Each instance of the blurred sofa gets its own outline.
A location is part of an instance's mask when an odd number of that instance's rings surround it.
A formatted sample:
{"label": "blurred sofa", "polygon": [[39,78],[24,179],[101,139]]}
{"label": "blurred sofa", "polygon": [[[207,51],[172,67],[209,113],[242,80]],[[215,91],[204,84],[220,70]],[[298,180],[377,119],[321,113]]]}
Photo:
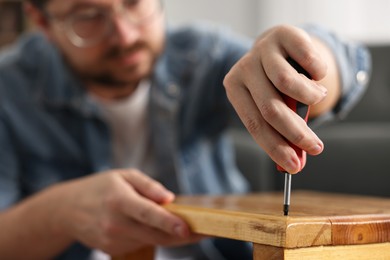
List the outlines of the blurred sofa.
{"label": "blurred sofa", "polygon": [[[293,189],[305,189],[334,192],[381,196],[390,197],[390,46],[373,45],[368,47],[372,55],[373,71],[368,90],[358,104],[345,119],[339,122],[323,126],[315,130],[324,143],[325,147],[324,152],[318,156],[309,156],[307,164],[301,173],[293,177]],[[235,124],[231,131],[236,149],[238,166],[250,182],[253,189],[257,191],[278,190],[283,190],[283,175],[277,172],[274,164],[269,158],[254,142],[241,124]]]}

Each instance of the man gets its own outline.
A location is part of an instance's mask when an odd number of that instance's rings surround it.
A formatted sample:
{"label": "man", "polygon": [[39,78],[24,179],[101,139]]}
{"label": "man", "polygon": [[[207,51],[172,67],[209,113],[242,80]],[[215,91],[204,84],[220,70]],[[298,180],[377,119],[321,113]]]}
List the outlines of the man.
{"label": "man", "polygon": [[[344,45],[333,36],[318,28],[311,27],[304,30],[289,26],[278,26],[261,35],[251,48],[251,43],[225,32],[210,30],[202,26],[177,30],[166,29],[160,0],[30,0],[26,9],[40,31],[26,36],[0,57],[0,143],[2,148],[0,158],[0,259],[89,259],[94,248],[112,255],[126,254],[147,245],[164,246],[159,253],[169,259],[225,259],[224,250],[229,249],[223,241],[203,238],[191,233],[185,221],[161,208],[161,204],[172,202],[175,194],[247,192],[247,184],[235,167],[231,148],[225,132],[232,111],[230,102],[257,143],[281,166],[292,174],[303,168],[286,139],[313,155],[321,153],[323,144],[304,122],[289,109],[282,100],[280,92],[312,107],[311,116],[316,119],[335,117],[350,108],[363,92],[365,83],[356,79],[355,74],[369,71],[367,51],[356,45]],[[293,58],[312,76],[312,81],[299,74],[286,61],[287,56]]]}

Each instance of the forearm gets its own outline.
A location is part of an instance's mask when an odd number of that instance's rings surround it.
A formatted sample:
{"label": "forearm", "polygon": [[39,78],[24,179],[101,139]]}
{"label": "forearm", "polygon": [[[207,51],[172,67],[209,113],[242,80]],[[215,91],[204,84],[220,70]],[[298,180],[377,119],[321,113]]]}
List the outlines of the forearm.
{"label": "forearm", "polygon": [[59,210],[61,206],[57,199],[61,194],[61,188],[54,186],[36,195],[5,211],[0,214],[0,228],[3,232],[0,232],[0,259],[26,259],[26,257],[30,259],[48,259],[52,258],[60,253],[70,245],[74,241],[60,230],[57,228],[58,214],[61,214]]}

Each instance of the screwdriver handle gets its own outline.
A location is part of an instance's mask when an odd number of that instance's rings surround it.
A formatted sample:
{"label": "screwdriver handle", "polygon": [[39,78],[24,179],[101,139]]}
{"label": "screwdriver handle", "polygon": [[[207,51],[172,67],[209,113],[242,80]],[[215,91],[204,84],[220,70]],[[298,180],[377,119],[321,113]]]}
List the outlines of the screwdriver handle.
{"label": "screwdriver handle", "polygon": [[[283,94],[282,93],[282,97],[287,106],[300,116],[303,120],[304,119],[306,123],[308,121],[309,111],[309,106],[300,102],[299,102],[292,98]],[[306,160],[306,152],[299,148],[298,147],[287,140],[289,144],[295,151],[300,161],[302,168]],[[298,73],[300,73],[304,75],[311,80],[311,76],[294,60],[289,57],[287,60],[290,64],[290,65],[296,69]],[[277,165],[277,170],[282,172],[286,172],[281,166]]]}

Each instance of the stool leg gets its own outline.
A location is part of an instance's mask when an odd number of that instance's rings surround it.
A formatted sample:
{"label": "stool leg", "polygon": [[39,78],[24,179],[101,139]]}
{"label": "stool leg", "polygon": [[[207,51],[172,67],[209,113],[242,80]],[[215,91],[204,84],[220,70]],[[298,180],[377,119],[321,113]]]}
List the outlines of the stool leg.
{"label": "stool leg", "polygon": [[154,258],[154,247],[145,247],[143,248],[142,248],[137,251],[130,253],[127,254],[123,256],[119,256],[113,257],[110,259],[115,260],[153,260]]}

